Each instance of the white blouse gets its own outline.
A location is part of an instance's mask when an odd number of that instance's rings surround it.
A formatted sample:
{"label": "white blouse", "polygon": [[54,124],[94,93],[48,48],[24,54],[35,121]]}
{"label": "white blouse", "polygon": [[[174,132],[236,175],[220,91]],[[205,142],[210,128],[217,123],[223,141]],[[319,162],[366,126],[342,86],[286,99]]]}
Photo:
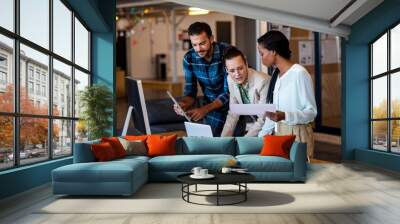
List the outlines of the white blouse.
{"label": "white blouse", "polygon": [[[312,79],[310,75],[304,67],[298,64],[295,64],[290,67],[283,76],[278,76],[275,86],[273,96],[273,102],[276,106],[277,110],[281,111],[285,113],[285,120],[279,121],[289,125],[306,124],[312,122],[315,118],[317,114],[317,110]],[[267,118],[266,119],[262,129],[259,133],[259,137],[272,133],[275,127],[275,122]]]}

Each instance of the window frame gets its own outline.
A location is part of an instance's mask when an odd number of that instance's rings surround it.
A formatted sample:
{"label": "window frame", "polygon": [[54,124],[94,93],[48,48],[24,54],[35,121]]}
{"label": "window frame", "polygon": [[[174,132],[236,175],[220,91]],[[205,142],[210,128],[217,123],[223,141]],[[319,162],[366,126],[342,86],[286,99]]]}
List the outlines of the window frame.
{"label": "window frame", "polygon": [[[63,158],[73,156],[75,137],[75,124],[80,118],[75,116],[75,111],[74,107],[71,108],[71,115],[61,116],[53,115],[53,58],[71,67],[71,79],[70,83],[72,96],[71,103],[74,106],[75,100],[75,91],[74,87],[75,77],[75,68],[89,76],[89,81],[88,86],[92,86],[91,51],[92,47],[91,42],[92,32],[84,21],[72,8],[65,0],[59,0],[67,9],[71,11],[71,17],[69,22],[71,23],[71,59],[67,59],[53,51],[53,19],[53,0],[47,0],[49,4],[49,48],[47,49],[25,38],[20,35],[20,0],[13,0],[14,19],[14,32],[0,26],[0,34],[13,40],[13,61],[11,69],[14,81],[14,108],[13,112],[0,112],[0,116],[11,116],[13,119],[13,149],[14,157],[13,166],[10,167],[0,168],[0,172],[21,167],[45,162],[50,160]],[[45,95],[48,96],[48,111],[46,115],[20,113],[20,108],[20,68],[21,63],[20,50],[20,44],[22,44],[48,56],[49,61],[48,66],[48,75],[45,90]],[[20,153],[20,118],[43,118],[47,119],[48,125],[48,131],[47,142],[52,144],[47,145],[48,156],[37,162],[21,164]],[[60,156],[54,156],[53,135],[53,121],[60,120],[71,121],[71,154]],[[75,18],[81,23],[88,32],[88,69],[83,68],[75,63],[75,27],[74,22]],[[40,83],[42,88],[41,70],[38,82],[36,82],[36,69],[33,70],[33,79],[30,78],[29,70],[30,66],[27,62],[27,67],[26,82],[31,81],[35,84]],[[37,96],[43,96],[41,94]]]}
{"label": "window frame", "polygon": [[[391,30],[397,26],[400,25],[400,21],[398,21],[387,28],[368,44],[369,50],[369,79],[368,77],[369,85],[369,149],[375,151],[384,152],[394,154],[400,154],[400,152],[393,152],[392,149],[392,125],[391,125],[393,121],[399,121],[400,117],[392,117],[392,104],[391,93],[392,89],[391,82],[392,76],[399,72],[400,72],[400,67],[391,69]],[[373,118],[373,81],[382,77],[386,77],[387,93],[386,92],[387,102],[386,108],[387,112],[385,118]],[[387,36],[387,64],[386,71],[382,73],[374,75],[373,72],[373,44],[386,34]],[[373,123],[377,121],[387,121],[386,127],[387,131],[386,132],[387,137],[386,140],[386,144],[387,146],[385,151],[374,148]]]}

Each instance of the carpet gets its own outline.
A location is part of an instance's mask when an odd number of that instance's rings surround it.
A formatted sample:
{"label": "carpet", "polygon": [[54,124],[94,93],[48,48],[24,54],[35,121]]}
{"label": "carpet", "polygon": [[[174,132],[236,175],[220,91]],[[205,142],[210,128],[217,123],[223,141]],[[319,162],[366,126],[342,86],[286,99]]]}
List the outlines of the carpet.
{"label": "carpet", "polygon": [[[348,202],[322,187],[316,184],[276,183],[259,183],[249,184],[248,200],[240,204],[223,206],[209,206],[190,204],[182,200],[181,195],[181,185],[177,183],[149,183],[142,187],[135,195],[128,197],[105,197],[89,196],[85,197],[79,196],[59,196],[49,203],[40,208],[34,213],[75,214],[95,214],[156,213],[360,213],[360,209],[354,204]],[[203,203],[215,203],[215,197],[199,197],[195,196],[190,200]],[[207,190],[215,188],[213,185],[201,185],[198,190]],[[222,201],[226,203],[236,198],[233,197],[227,197]],[[235,186],[223,186],[227,189],[233,188]]]}

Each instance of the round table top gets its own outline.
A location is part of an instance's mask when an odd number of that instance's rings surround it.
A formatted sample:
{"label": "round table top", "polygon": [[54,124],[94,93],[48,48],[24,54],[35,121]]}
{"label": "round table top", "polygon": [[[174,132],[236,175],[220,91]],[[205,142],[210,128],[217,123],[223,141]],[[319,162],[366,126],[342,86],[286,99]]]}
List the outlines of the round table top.
{"label": "round table top", "polygon": [[190,184],[227,184],[246,183],[251,182],[255,180],[254,176],[248,173],[237,173],[231,172],[233,173],[225,173],[227,174],[219,173],[214,173],[212,174],[216,177],[208,179],[195,179],[190,177],[191,173],[184,174],[177,176],[177,180],[183,183]]}

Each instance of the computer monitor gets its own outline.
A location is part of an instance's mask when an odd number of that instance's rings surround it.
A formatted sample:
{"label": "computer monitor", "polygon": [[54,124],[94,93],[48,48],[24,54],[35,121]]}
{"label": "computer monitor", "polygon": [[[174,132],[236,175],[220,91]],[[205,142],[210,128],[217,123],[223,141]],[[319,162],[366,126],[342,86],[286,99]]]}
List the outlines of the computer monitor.
{"label": "computer monitor", "polygon": [[142,134],[151,134],[151,130],[150,128],[149,121],[143,89],[141,80],[136,80],[130,77],[126,77],[127,85],[128,105],[129,107],[123,130],[121,134],[123,136],[130,134],[129,125],[130,119],[132,118],[134,124],[134,128]]}

